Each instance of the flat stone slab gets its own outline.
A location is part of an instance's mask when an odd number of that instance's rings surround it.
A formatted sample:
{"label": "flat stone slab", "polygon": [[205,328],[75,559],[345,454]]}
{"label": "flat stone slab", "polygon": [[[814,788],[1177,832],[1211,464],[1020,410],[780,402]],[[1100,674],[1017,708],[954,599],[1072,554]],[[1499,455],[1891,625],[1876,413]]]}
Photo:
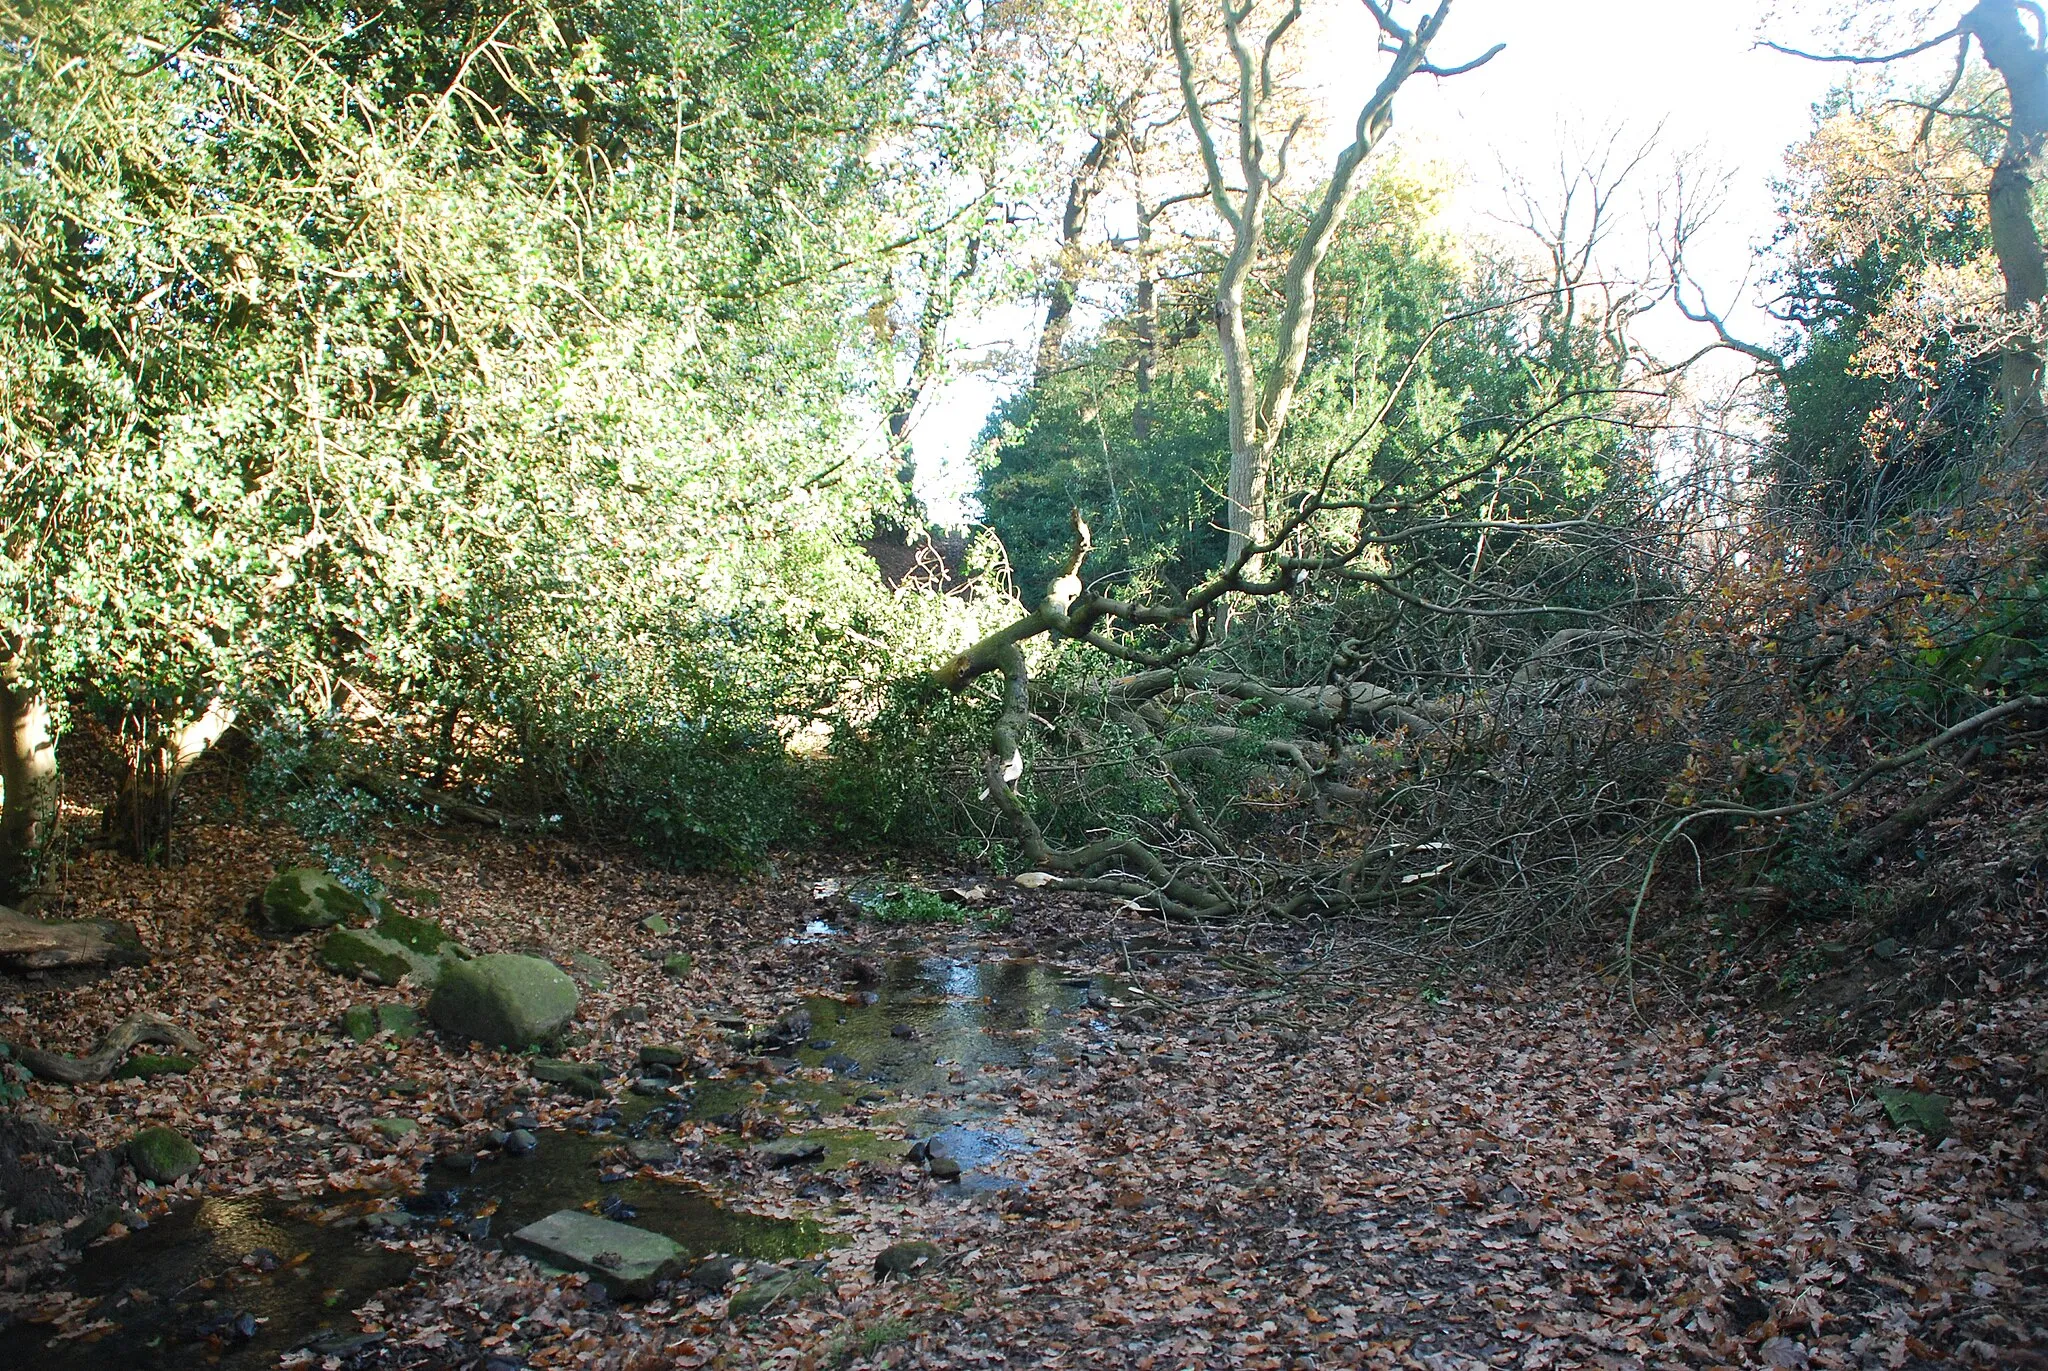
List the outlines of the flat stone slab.
{"label": "flat stone slab", "polygon": [[603,1282],[614,1294],[634,1296],[648,1294],[654,1281],[676,1268],[684,1253],[680,1245],[657,1233],[597,1217],[579,1210],[560,1210],[512,1234],[513,1241],[555,1267],[586,1272]]}

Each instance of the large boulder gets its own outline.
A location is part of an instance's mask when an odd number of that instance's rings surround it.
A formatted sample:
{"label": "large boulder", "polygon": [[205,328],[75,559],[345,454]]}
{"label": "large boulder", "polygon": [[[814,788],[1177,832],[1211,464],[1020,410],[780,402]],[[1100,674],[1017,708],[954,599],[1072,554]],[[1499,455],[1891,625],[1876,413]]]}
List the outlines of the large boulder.
{"label": "large boulder", "polygon": [[448,964],[427,1007],[428,1016],[442,1029],[503,1048],[521,1050],[553,1039],[573,1018],[580,998],[573,980],[546,960],[513,954],[494,954]]}
{"label": "large boulder", "polygon": [[288,935],[328,928],[370,918],[375,912],[367,899],[327,872],[314,867],[295,867],[280,873],[269,882],[258,899],[258,915],[266,931]]}

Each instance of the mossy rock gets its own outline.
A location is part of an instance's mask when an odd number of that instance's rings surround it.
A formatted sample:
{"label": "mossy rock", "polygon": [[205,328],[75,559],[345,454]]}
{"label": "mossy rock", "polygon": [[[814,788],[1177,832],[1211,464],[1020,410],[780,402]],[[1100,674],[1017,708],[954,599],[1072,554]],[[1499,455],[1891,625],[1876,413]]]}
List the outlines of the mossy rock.
{"label": "mossy rock", "polygon": [[616,975],[616,970],[608,962],[589,954],[578,951],[569,954],[569,970],[586,985],[595,989],[605,988]]}
{"label": "mossy rock", "polygon": [[730,1298],[727,1315],[733,1320],[744,1320],[781,1309],[787,1309],[804,1300],[827,1292],[825,1283],[810,1273],[774,1267],[753,1275],[745,1285]]}
{"label": "mossy rock", "polygon": [[556,1086],[566,1093],[590,1100],[607,1098],[609,1094],[604,1085],[601,1071],[594,1064],[554,1058],[538,1058],[529,1064],[529,1074],[535,1079]]}
{"label": "mossy rock", "polygon": [[694,961],[691,955],[686,953],[671,954],[663,960],[662,967],[665,973],[678,979],[687,978],[694,969]]}
{"label": "mossy rock", "polygon": [[418,1133],[419,1125],[414,1119],[393,1116],[373,1120],[372,1128],[383,1137],[394,1142],[401,1141]]}
{"label": "mossy rock", "polygon": [[189,1057],[173,1054],[138,1053],[127,1060],[113,1074],[113,1079],[149,1079],[160,1076],[189,1074],[197,1068],[198,1063]]}
{"label": "mossy rock", "polygon": [[126,1145],[128,1159],[143,1179],[159,1184],[174,1183],[199,1167],[203,1159],[197,1147],[173,1128],[153,1127],[139,1131]]}
{"label": "mossy rock", "polygon": [[687,1066],[692,1059],[692,1053],[688,1048],[671,1044],[645,1044],[638,1049],[638,1063],[643,1066],[658,1066],[674,1069]]}
{"label": "mossy rock", "polygon": [[464,952],[438,921],[388,913],[376,925],[376,933],[416,953],[427,956],[448,955],[461,956]]}
{"label": "mossy rock", "polygon": [[269,932],[288,935],[329,928],[372,917],[376,911],[369,900],[327,872],[313,867],[295,867],[278,874],[266,886],[258,900],[260,920]]}
{"label": "mossy rock", "polygon": [[575,983],[557,967],[539,958],[510,954],[494,954],[449,964],[427,1006],[428,1017],[440,1028],[502,1048],[522,1050],[556,1038],[573,1018],[580,998]]}
{"label": "mossy rock", "polygon": [[874,1273],[877,1279],[897,1278],[907,1280],[937,1269],[942,1259],[941,1251],[935,1244],[925,1241],[906,1241],[892,1244],[877,1255],[874,1264]]}
{"label": "mossy rock", "polygon": [[[377,930],[341,928],[331,931],[320,948],[317,961],[328,970],[393,987],[408,979],[426,989],[438,985],[453,956],[424,953],[383,933],[381,924]],[[455,945],[444,941],[443,946],[450,949]]]}
{"label": "mossy rock", "polygon": [[1895,1126],[1916,1128],[1932,1140],[1938,1141],[1947,1136],[1951,1128],[1947,1112],[1949,1100],[1941,1095],[1879,1086],[1873,1093],[1883,1106],[1888,1117]]}
{"label": "mossy rock", "polygon": [[394,1040],[403,1041],[417,1037],[423,1028],[423,1022],[418,1012],[408,1005],[395,1003],[373,1005],[362,1004],[350,1006],[343,1014],[342,1031],[357,1043],[367,1043],[381,1033],[389,1033]]}
{"label": "mossy rock", "polygon": [[638,925],[641,930],[652,935],[661,936],[673,933],[673,926],[667,918],[659,914],[654,914],[641,919]]}

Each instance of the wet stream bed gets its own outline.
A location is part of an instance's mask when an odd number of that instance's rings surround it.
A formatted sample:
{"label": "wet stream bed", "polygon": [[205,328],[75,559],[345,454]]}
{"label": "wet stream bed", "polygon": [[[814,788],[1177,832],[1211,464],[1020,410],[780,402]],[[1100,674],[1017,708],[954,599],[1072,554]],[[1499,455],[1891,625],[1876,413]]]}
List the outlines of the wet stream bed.
{"label": "wet stream bed", "polygon": [[781,1263],[817,1254],[840,1241],[824,1219],[761,1217],[692,1180],[658,1174],[683,1155],[667,1139],[677,1128],[710,1130],[704,1151],[818,1144],[824,1155],[799,1164],[831,1169],[851,1160],[902,1162],[912,1139],[959,1170],[944,1192],[962,1194],[1018,1186],[1029,1139],[995,1119],[996,1106],[977,1097],[989,1069],[1051,1072],[1100,1052],[1124,987],[1029,961],[986,960],[966,947],[944,955],[902,956],[875,963],[868,985],[805,1001],[810,1032],[799,1041],[772,1042],[750,1072],[683,1082],[667,1098],[634,1096],[617,1080],[618,1104],[595,1107],[579,1130],[536,1129],[533,1151],[468,1165],[437,1160],[408,1195],[335,1195],[314,1203],[262,1197],[212,1198],[184,1204],[146,1228],[89,1249],[66,1283],[74,1294],[98,1303],[65,1340],[34,1324],[0,1332],[0,1366],[71,1369],[80,1358],[135,1368],[272,1366],[296,1348],[347,1361],[374,1348],[352,1311],[411,1277],[414,1263],[398,1240],[428,1228],[492,1244],[557,1210],[585,1210],[669,1237],[692,1259],[714,1254]]}

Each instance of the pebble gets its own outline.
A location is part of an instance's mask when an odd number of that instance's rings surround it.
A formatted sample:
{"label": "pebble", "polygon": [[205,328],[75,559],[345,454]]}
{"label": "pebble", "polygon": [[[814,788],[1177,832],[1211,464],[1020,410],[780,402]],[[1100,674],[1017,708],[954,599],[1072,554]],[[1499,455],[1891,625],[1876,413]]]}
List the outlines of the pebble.
{"label": "pebble", "polygon": [[533,1132],[525,1128],[517,1128],[510,1133],[503,1145],[503,1149],[510,1155],[521,1156],[529,1154],[538,1148],[538,1139]]}

